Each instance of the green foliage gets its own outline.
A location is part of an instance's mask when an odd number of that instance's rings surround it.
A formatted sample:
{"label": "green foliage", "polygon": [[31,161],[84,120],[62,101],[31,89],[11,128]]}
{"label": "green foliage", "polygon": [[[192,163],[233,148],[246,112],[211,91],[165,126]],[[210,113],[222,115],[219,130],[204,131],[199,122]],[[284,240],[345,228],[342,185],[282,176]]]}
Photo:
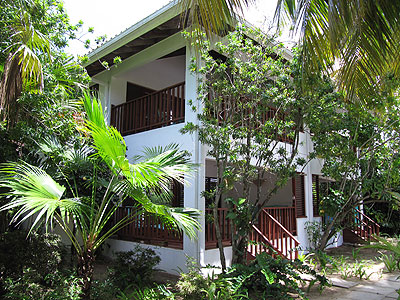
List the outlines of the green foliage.
{"label": "green foliage", "polygon": [[320,282],[320,288],[323,289],[328,283],[327,279],[322,275],[318,274],[308,266],[298,260],[290,261],[281,258],[275,259],[265,253],[262,253],[257,256],[256,260],[248,265],[237,265],[232,267],[225,276],[232,277],[242,276],[247,277],[243,283],[242,288],[248,291],[251,297],[256,297],[266,299],[291,299],[292,297],[289,293],[296,293],[301,299],[306,299],[300,284],[306,282],[300,277],[299,273],[308,274],[312,275],[316,279],[311,283]]}
{"label": "green foliage", "polygon": [[2,254],[0,257],[0,295],[5,299],[11,299],[15,300],[20,299],[69,299],[74,300],[80,299],[80,290],[81,281],[74,275],[61,269],[61,258],[63,250],[60,237],[54,234],[31,234],[27,239],[25,231],[13,231],[5,233],[0,236],[0,251]]}
{"label": "green foliage", "polygon": [[311,248],[311,252],[317,249],[321,241],[321,239],[324,229],[324,225],[322,222],[318,221],[308,221],[305,223],[305,227],[308,239]]}
{"label": "green foliage", "polygon": [[[146,191],[168,191],[170,181],[175,180],[183,183],[184,174],[191,169],[186,152],[179,151],[177,146],[169,146],[164,152],[164,148],[148,149],[141,161],[132,165],[126,157],[126,145],[120,133],[106,124],[101,104],[96,100],[85,94],[84,102],[87,118],[84,129],[86,134],[92,138],[98,160],[93,160],[93,179],[89,186],[91,193],[89,197],[78,194],[78,191],[73,189],[74,185],[68,184],[71,198],[65,193],[66,188],[58,183],[42,169],[23,162],[5,164],[1,170],[3,176],[0,182],[0,186],[8,191],[10,202],[0,208],[0,211],[17,210],[13,221],[22,221],[32,216],[31,231],[41,223],[47,228],[57,223],[71,242],[78,256],[78,275],[83,279],[83,292],[86,298],[89,298],[95,252],[109,237],[128,224],[143,210],[155,214],[171,228],[178,228],[193,238],[200,224],[194,218],[199,214],[195,209],[173,208],[158,204],[154,204],[147,195]],[[141,207],[110,226],[111,218],[117,209],[128,196],[134,199]],[[105,182],[106,188],[100,191],[96,175],[96,168],[104,165],[95,165],[99,161],[103,161],[108,167],[112,175],[111,179]],[[74,221],[72,230],[70,220]],[[100,193],[100,200],[95,196]]]}
{"label": "green foliage", "polygon": [[128,293],[120,292],[120,293],[117,297],[118,300],[129,300],[133,299],[138,300],[151,300],[155,299],[166,300],[172,300],[176,299],[174,293],[167,288],[169,287],[162,285],[158,285],[158,286],[151,288],[145,288],[133,291],[134,292]]}
{"label": "green foliage", "polygon": [[177,291],[178,291],[178,295],[184,298],[189,300],[191,299],[195,300],[196,299],[200,299],[204,296],[204,292],[207,288],[208,284],[208,280],[202,275],[201,270],[196,264],[194,260],[187,259],[187,265],[189,272],[185,273],[181,273],[180,277],[176,285]]}
{"label": "green foliage", "polygon": [[388,272],[391,273],[397,270],[398,269],[397,262],[398,258],[397,258],[392,254],[386,255],[388,254],[381,254],[380,260],[383,262]]}
{"label": "green foliage", "polygon": [[6,294],[4,295],[4,299],[13,300],[17,300],[21,299],[32,300],[40,299],[47,300],[57,299],[72,300],[81,300],[81,280],[74,275],[65,275],[57,271],[47,276],[43,282],[42,279],[38,278],[34,270],[26,269],[21,277],[16,279],[7,278],[5,282]]}
{"label": "green foliage", "polygon": [[134,249],[126,252],[117,252],[115,261],[113,263],[109,277],[115,286],[121,290],[125,290],[129,286],[136,288],[142,287],[149,285],[152,281],[155,268],[161,261],[160,257],[156,255],[155,251],[149,248],[144,248],[137,245]]}
{"label": "green foliage", "polygon": [[103,280],[95,280],[92,282],[91,291],[91,299],[96,300],[110,299],[114,299],[116,296],[120,291],[114,284],[112,279],[109,276],[107,279]]}
{"label": "green foliage", "polygon": [[374,243],[370,244],[362,247],[367,248],[369,248],[388,251],[392,254],[395,259],[397,264],[397,268],[400,269],[400,240],[396,241],[393,242],[388,240],[383,237],[375,236],[376,243]]}
{"label": "green foliage", "polygon": [[[235,262],[244,262],[246,241],[251,226],[257,218],[259,211],[296,173],[296,169],[305,165],[306,160],[298,155],[299,140],[300,133],[303,129],[303,119],[310,102],[317,98],[326,97],[332,90],[326,89],[323,82],[315,80],[314,87],[305,96],[299,92],[300,77],[304,75],[299,70],[301,62],[298,58],[289,63],[284,57],[285,48],[273,42],[271,38],[244,26],[238,26],[235,31],[228,34],[225,41],[211,46],[207,39],[196,38],[194,46],[199,48],[201,63],[196,58],[191,65],[191,70],[200,77],[199,92],[202,108],[198,113],[199,125],[189,123],[182,129],[183,134],[197,132],[201,142],[209,146],[208,155],[216,160],[218,183],[216,188],[205,196],[213,200],[212,207],[216,209],[222,201],[226,201],[228,193],[233,191],[235,195],[227,205],[234,207],[230,215],[236,226],[235,234],[232,242]],[[259,189],[266,178],[272,183],[251,200],[250,189]],[[218,220],[213,220],[216,225],[218,238]],[[235,190],[235,184],[243,187]],[[192,109],[196,112],[196,106],[194,102]],[[235,201],[241,205],[235,206]]]}
{"label": "green foliage", "polygon": [[[328,215],[325,232],[321,240],[320,249],[326,247],[328,240],[332,237],[346,224],[352,226],[348,221],[354,213],[354,209],[363,204],[367,206],[369,203],[380,202],[394,203],[399,202],[390,194],[400,184],[398,171],[399,161],[398,151],[400,146],[400,140],[397,130],[399,123],[399,116],[397,110],[399,99],[384,91],[376,90],[370,96],[378,102],[388,102],[392,104],[378,112],[350,102],[345,102],[339,94],[331,93],[324,96],[315,98],[306,109],[304,120],[313,134],[312,138],[314,151],[310,158],[318,158],[324,160],[322,171],[324,176],[334,181],[326,193],[322,195],[320,204],[323,212]],[[326,87],[315,85],[315,93],[321,93],[332,88],[332,84],[326,79]],[[309,80],[313,83],[316,79],[311,76]]]}
{"label": "green foliage", "polygon": [[60,237],[54,234],[40,234],[38,233],[32,234],[27,238],[27,232],[17,230],[15,231],[7,232],[0,235],[0,270],[1,278],[11,277],[16,278],[21,277],[25,269],[29,269],[37,276],[42,279],[43,279],[49,274],[58,269],[61,262],[61,256],[63,250]]}

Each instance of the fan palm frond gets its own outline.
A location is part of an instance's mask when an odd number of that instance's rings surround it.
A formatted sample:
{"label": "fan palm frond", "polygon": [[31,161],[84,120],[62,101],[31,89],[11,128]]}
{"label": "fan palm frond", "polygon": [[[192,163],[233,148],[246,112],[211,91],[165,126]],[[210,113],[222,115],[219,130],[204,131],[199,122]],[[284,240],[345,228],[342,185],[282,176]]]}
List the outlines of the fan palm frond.
{"label": "fan palm frond", "polygon": [[56,216],[66,223],[71,216],[81,214],[83,205],[79,199],[61,199],[66,189],[51,178],[46,172],[39,168],[26,163],[7,163],[2,166],[1,171],[2,178],[0,182],[0,187],[6,188],[10,190],[7,194],[12,200],[12,201],[0,208],[1,211],[17,208],[18,212],[14,215],[13,222],[22,222],[31,217],[35,218],[30,231],[43,222],[46,227],[52,227],[52,223]]}
{"label": "fan palm frond", "polygon": [[4,120],[9,120],[11,127],[15,121],[16,100],[20,97],[23,88],[30,91],[41,91],[43,88],[43,75],[42,64],[36,53],[40,53],[50,57],[50,44],[49,40],[34,28],[30,19],[29,15],[25,10],[22,14],[14,28],[15,32],[10,38],[15,41],[10,47],[10,53],[6,61],[0,89],[0,99],[1,113]]}

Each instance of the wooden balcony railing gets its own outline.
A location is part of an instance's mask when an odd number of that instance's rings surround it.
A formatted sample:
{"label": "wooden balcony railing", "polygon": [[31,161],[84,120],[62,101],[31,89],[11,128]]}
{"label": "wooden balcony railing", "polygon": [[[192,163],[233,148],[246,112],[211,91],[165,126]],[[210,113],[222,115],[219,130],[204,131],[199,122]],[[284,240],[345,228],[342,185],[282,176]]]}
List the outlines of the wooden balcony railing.
{"label": "wooden balcony railing", "polygon": [[111,110],[111,125],[118,129],[122,135],[126,135],[145,131],[184,122],[185,114],[185,83],[183,82],[167,88],[133,100],[116,106],[113,106]]}
{"label": "wooden balcony railing", "polygon": [[[133,222],[120,230],[117,234],[119,239],[124,240],[140,242],[144,243],[179,249],[183,249],[183,237],[182,233],[170,228],[160,221],[156,216],[145,213],[141,213],[135,215]],[[114,215],[115,221],[119,220],[128,215],[129,214],[136,214],[137,208],[135,207],[119,207]]]}
{"label": "wooden balcony railing", "polygon": [[[215,229],[215,225],[213,221],[213,213],[212,209],[205,209],[205,224],[206,222],[205,231],[205,245],[206,249],[218,248]],[[227,218],[228,210],[227,208],[218,208],[218,219],[220,227],[222,237],[223,245],[227,246],[231,245],[231,226],[230,219]]]}

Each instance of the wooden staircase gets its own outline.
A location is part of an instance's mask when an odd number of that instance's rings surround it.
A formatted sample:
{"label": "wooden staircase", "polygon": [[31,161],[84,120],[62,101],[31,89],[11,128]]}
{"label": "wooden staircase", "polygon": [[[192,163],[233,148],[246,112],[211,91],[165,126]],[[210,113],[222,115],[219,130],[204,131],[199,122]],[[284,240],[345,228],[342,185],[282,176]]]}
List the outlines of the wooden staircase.
{"label": "wooden staircase", "polygon": [[268,209],[263,209],[259,217],[259,221],[257,225],[253,225],[253,229],[249,237],[248,254],[247,256],[248,260],[254,259],[256,255],[262,252],[267,252],[274,256],[280,256],[292,260],[298,258],[298,250],[299,242],[288,229],[283,226],[276,218],[269,213]]}
{"label": "wooden staircase", "polygon": [[347,224],[352,224],[346,227],[343,231],[343,241],[346,243],[364,243],[373,240],[373,235],[379,235],[380,226],[376,222],[366,215],[361,211],[357,209],[354,209],[354,214],[347,220]]}

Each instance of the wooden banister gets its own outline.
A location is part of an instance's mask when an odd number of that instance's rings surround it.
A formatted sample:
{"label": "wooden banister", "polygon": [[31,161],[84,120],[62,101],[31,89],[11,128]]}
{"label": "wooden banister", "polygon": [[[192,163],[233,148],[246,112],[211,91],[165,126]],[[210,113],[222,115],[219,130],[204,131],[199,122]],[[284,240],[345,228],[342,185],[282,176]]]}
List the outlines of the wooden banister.
{"label": "wooden banister", "polygon": [[[296,232],[296,224],[295,211],[294,207],[269,207],[262,210],[257,224],[254,225],[249,235],[248,254],[253,257],[262,252],[265,251],[273,255],[278,255],[290,259],[294,259],[298,257],[298,249],[299,243],[292,233]],[[231,246],[231,221],[227,218],[228,208],[218,208],[218,217],[222,240],[224,246]],[[215,225],[213,221],[213,214],[212,209],[205,209],[206,222],[205,231],[206,249],[217,248],[217,240],[215,232]]]}
{"label": "wooden banister", "polygon": [[278,252],[275,248],[271,243],[260,230],[254,225],[253,224],[252,229],[252,230],[249,235],[249,241],[250,241],[247,248],[248,253],[252,257],[256,257],[256,255],[261,253],[262,252],[266,252],[270,254],[271,256],[275,257],[276,255],[277,254],[283,257],[284,257],[283,253],[281,253],[278,249]]}
{"label": "wooden banister", "polygon": [[184,122],[185,114],[185,82],[183,82],[166,88],[119,105],[113,106],[111,109],[111,124],[120,131],[122,135],[126,135],[145,131]]}
{"label": "wooden banister", "polygon": [[[205,224],[206,222],[205,231],[205,245],[206,249],[211,249],[217,247],[217,241],[215,228],[215,224],[213,220],[213,210],[208,208],[205,211]],[[220,230],[222,238],[223,245],[227,246],[231,245],[231,226],[230,219],[227,218],[228,210],[227,208],[218,208],[218,218]]]}
{"label": "wooden banister", "polygon": [[[183,236],[182,232],[169,227],[152,214],[145,213],[141,213],[135,215],[132,222],[117,233],[119,239],[131,241],[135,241],[162,246],[180,249],[183,249]],[[114,218],[115,222],[130,214],[134,214],[137,209],[136,207],[127,206],[125,207],[119,207],[116,212]]]}
{"label": "wooden banister", "polygon": [[298,258],[298,250],[299,242],[286,228],[265,209],[264,208],[260,214],[259,221],[257,227],[264,235],[266,239],[268,239],[274,250],[280,254],[280,255],[289,259],[294,259]]}
{"label": "wooden banister", "polygon": [[352,222],[354,226],[353,231],[360,237],[365,240],[369,240],[374,237],[372,236],[375,235],[379,235],[380,227],[376,222],[366,215],[361,211],[355,208],[354,211],[354,221]]}

